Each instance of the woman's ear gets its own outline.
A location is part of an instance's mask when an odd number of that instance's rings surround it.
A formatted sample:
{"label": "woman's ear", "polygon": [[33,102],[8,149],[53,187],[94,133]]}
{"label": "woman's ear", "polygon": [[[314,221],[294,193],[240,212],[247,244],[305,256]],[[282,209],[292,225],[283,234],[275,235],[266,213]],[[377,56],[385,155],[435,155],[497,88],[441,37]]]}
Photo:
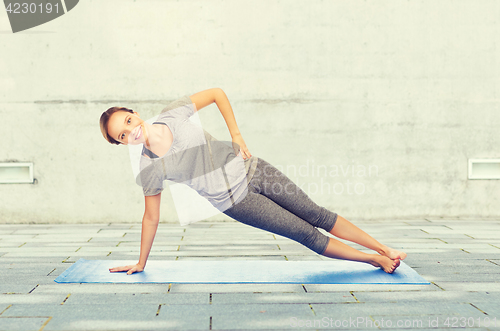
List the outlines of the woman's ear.
{"label": "woman's ear", "polygon": [[139,117],[140,117],[140,116],[138,112],[134,112],[135,115]]}

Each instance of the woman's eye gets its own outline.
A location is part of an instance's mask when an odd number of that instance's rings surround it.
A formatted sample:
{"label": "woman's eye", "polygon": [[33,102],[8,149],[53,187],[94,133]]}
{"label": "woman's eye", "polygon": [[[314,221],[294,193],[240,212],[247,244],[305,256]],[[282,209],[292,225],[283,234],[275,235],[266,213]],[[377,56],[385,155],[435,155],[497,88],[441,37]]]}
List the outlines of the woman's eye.
{"label": "woman's eye", "polygon": [[131,119],[129,118],[127,122],[129,125],[131,123]]}
{"label": "woman's eye", "polygon": [[121,139],[123,140],[125,136],[125,134],[122,134]]}

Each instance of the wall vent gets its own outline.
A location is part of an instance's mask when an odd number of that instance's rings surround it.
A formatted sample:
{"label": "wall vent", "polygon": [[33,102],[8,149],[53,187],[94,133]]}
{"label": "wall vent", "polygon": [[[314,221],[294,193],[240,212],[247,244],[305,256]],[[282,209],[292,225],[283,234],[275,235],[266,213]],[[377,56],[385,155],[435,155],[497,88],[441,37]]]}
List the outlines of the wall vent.
{"label": "wall vent", "polygon": [[468,176],[469,179],[500,179],[500,159],[469,159]]}
{"label": "wall vent", "polygon": [[0,163],[0,184],[11,183],[34,183],[33,172],[33,163],[26,163],[8,162],[6,163]]}

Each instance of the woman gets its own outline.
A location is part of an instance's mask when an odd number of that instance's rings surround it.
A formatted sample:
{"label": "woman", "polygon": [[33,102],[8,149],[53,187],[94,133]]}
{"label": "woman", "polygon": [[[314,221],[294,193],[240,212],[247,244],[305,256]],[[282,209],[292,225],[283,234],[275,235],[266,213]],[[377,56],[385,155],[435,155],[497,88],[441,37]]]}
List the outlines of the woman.
{"label": "woman", "polygon": [[[143,271],[153,243],[160,217],[160,202],[163,183],[165,179],[186,184],[195,190],[220,211],[240,222],[287,237],[304,245],[319,254],[332,258],[364,262],[383,269],[387,273],[393,273],[407,254],[382,244],[342,217],[316,204],[296,185],[280,171],[262,159],[251,155],[239,130],[228,98],[220,88],[212,88],[177,100],[168,105],[154,123],[150,124],[141,119],[138,113],[126,108],[112,107],[102,114],[100,121],[101,130],[105,139],[112,144],[143,144],[143,154],[141,158],[141,173],[137,179],[143,187],[145,198],[145,211],[142,222],[140,258],[138,264],[111,268],[110,272],[126,271],[130,274]],[[189,118],[199,110],[215,102],[223,116],[232,137],[232,148],[220,143],[206,132],[190,122]],[[359,251],[318,231],[318,226],[337,237],[357,243],[379,253],[370,254]]]}

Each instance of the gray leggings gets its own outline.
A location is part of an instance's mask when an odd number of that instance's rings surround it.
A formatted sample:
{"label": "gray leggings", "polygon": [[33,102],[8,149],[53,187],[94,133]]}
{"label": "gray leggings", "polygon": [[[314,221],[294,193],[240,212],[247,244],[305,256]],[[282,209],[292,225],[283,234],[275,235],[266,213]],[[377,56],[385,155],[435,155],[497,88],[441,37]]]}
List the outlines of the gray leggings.
{"label": "gray leggings", "polygon": [[319,206],[309,198],[305,192],[276,168],[261,158],[258,158],[258,163],[254,174],[248,185],[248,192],[223,213],[238,221],[291,239],[304,245],[319,254],[324,253],[329,241],[329,237],[321,233],[316,227],[321,228],[329,232],[333,229],[337,219],[337,214]]}

